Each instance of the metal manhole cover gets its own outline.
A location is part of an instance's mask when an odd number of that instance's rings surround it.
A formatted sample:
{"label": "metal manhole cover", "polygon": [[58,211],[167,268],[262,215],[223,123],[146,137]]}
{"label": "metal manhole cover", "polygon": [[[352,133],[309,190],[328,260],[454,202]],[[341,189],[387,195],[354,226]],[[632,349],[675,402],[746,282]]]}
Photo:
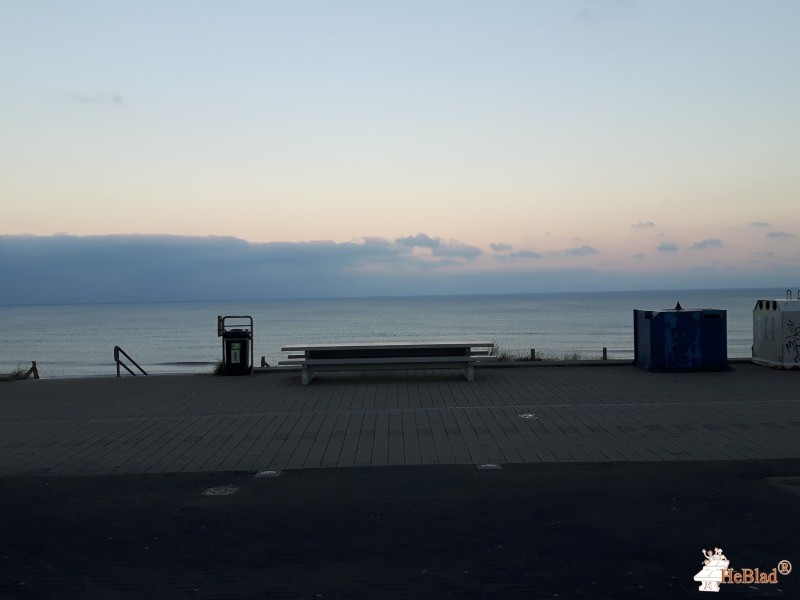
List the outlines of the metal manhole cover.
{"label": "metal manhole cover", "polygon": [[259,478],[270,477],[276,477],[280,475],[282,471],[276,470],[267,470],[263,471],[260,471],[256,473],[255,477]]}
{"label": "metal manhole cover", "polygon": [[531,413],[525,412],[527,413],[518,414],[519,418],[526,420],[535,420],[539,418],[533,413]]}
{"label": "metal manhole cover", "polygon": [[483,464],[480,464],[476,466],[480,470],[497,470],[502,469],[502,466],[498,464],[492,463],[487,463]]}
{"label": "metal manhole cover", "polygon": [[220,496],[231,495],[240,489],[236,486],[220,486],[206,489],[201,495],[208,496]]}

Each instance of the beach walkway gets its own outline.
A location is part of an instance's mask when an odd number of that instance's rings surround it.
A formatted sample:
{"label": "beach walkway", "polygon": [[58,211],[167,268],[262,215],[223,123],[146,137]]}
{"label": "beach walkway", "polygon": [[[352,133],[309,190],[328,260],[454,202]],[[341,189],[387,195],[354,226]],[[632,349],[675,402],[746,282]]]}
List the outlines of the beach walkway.
{"label": "beach walkway", "polygon": [[276,370],[247,377],[180,376],[74,379],[7,382],[0,385],[0,475],[62,474],[67,475],[251,471],[388,465],[732,460],[800,458],[800,374],[737,362],[726,372],[655,374],[627,366],[591,367],[576,366],[478,369],[475,383],[466,382],[457,372],[422,371],[405,373],[329,374],[308,386],[300,386],[298,372]]}

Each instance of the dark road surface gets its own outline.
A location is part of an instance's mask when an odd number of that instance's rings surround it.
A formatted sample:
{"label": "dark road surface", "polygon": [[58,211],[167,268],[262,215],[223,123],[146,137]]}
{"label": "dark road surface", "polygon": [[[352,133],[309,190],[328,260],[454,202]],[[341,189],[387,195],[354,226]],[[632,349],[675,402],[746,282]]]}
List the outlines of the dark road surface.
{"label": "dark road surface", "polygon": [[[800,475],[800,460],[721,462],[504,465],[501,471],[462,466],[378,467],[285,471],[276,477],[256,478],[253,473],[71,477],[8,477],[0,479],[0,598],[145,598],[168,597],[230,598],[703,598],[693,577],[701,568],[703,549],[721,548],[735,569],[754,568],[769,572],[783,559],[799,567],[776,584],[724,585],[718,598],[800,597],[800,494],[768,484],[767,476]],[[222,486],[237,487],[232,495],[203,496],[205,489]]]}

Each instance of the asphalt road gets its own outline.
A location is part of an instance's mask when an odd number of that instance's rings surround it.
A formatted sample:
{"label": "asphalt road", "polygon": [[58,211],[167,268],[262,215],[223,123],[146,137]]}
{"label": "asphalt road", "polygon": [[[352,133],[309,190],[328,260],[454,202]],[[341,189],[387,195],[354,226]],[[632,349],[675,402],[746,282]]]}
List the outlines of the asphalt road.
{"label": "asphalt road", "polygon": [[[772,569],[783,559],[799,567],[776,584],[725,585],[718,597],[800,597],[800,494],[768,484],[767,476],[800,474],[799,460],[774,461],[504,465],[500,471],[463,466],[376,467],[285,471],[276,477],[256,478],[253,473],[0,478],[0,598],[143,598],[166,597],[236,598],[670,598],[698,598],[698,583],[692,580],[701,567],[703,549],[721,547],[734,568]],[[231,495],[202,495],[209,487],[236,487]]]}

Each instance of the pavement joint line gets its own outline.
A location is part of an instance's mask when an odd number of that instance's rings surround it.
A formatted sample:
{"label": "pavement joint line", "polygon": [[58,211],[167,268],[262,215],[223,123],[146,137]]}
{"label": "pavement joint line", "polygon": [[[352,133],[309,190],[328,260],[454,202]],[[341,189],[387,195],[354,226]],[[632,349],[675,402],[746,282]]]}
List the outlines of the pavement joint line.
{"label": "pavement joint line", "polygon": [[439,412],[450,410],[472,410],[508,408],[519,409],[528,407],[545,408],[585,408],[589,406],[610,407],[631,407],[636,406],[653,407],[686,405],[693,406],[730,404],[734,405],[755,404],[797,404],[800,400],[777,399],[779,400],[716,400],[664,402],[660,401],[629,403],[608,403],[604,402],[582,403],[548,404],[527,403],[523,404],[494,404],[487,406],[412,407],[406,408],[367,408],[357,407],[346,409],[313,411],[309,410],[287,411],[271,411],[244,413],[211,413],[180,415],[118,416],[85,418],[79,416],[60,419],[6,419],[4,423],[48,423],[81,421],[87,423],[98,423],[114,421],[121,421],[171,420],[268,416],[279,416],[313,414],[341,414],[357,412],[378,412],[386,410],[398,411],[404,413],[416,411]]}

